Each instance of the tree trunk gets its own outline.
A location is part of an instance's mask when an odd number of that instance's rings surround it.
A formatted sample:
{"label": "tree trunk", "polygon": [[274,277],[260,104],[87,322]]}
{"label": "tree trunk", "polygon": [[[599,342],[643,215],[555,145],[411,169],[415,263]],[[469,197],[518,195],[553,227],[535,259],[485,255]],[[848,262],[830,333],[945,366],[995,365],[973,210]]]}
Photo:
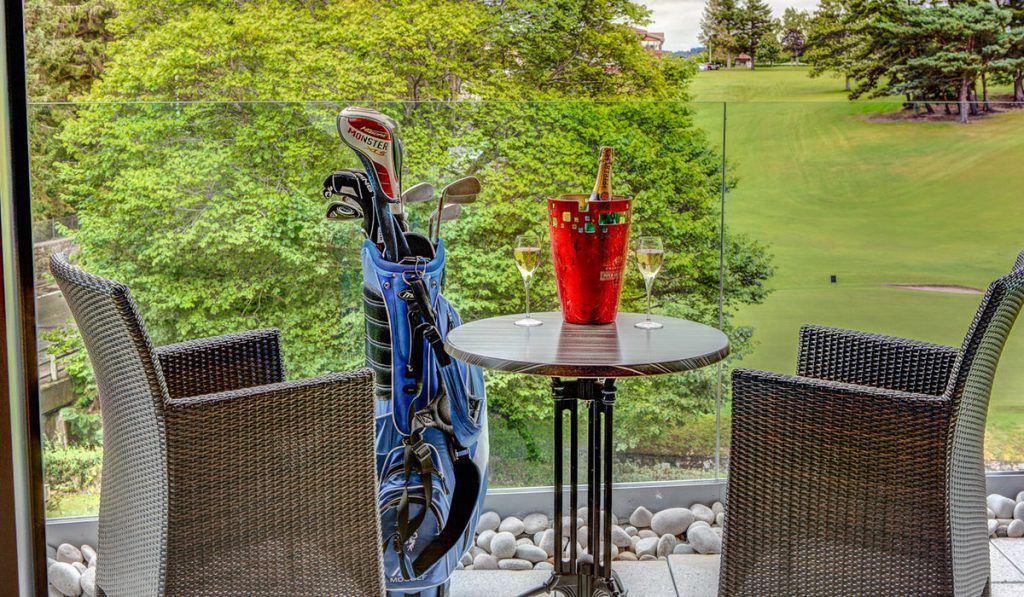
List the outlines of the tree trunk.
{"label": "tree trunk", "polygon": [[967,76],[962,76],[959,93],[959,102],[958,106],[959,110],[959,121],[962,125],[968,123],[970,83],[971,83]]}
{"label": "tree trunk", "polygon": [[850,92],[851,90],[851,85],[850,76],[846,74],[845,79],[845,91]]}
{"label": "tree trunk", "polygon": [[930,102],[925,102],[924,105],[926,110],[928,114],[934,114],[935,112]]}
{"label": "tree trunk", "polygon": [[944,113],[947,115],[952,115],[952,110],[950,109],[950,105],[947,101],[943,104],[944,106]]}
{"label": "tree trunk", "polygon": [[1018,68],[1015,72],[1014,77],[1014,102],[1024,102],[1024,70]]}
{"label": "tree trunk", "polygon": [[731,50],[730,50],[728,51],[727,52],[727,68],[730,69],[732,68],[732,57]]}
{"label": "tree trunk", "polygon": [[981,76],[982,85],[983,107],[984,111],[988,112],[992,112],[992,107],[989,98],[988,90],[987,85],[987,78],[986,73],[983,72]]}

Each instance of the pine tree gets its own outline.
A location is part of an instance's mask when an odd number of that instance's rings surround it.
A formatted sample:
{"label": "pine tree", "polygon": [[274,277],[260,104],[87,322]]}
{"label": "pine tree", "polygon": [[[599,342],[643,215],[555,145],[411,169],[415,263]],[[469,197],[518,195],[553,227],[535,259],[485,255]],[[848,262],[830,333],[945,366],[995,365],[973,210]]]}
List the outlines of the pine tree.
{"label": "pine tree", "polygon": [[855,33],[856,19],[850,9],[849,0],[820,0],[818,7],[807,23],[807,36],[804,53],[805,58],[811,63],[810,77],[817,77],[828,72],[839,74],[845,78],[845,90],[851,92],[850,77],[853,64],[853,54],[859,39]]}
{"label": "pine tree", "polygon": [[708,49],[709,61],[713,61],[716,53],[725,54],[727,67],[731,69],[733,55],[738,46],[738,37],[741,32],[742,12],[736,0],[709,0],[704,8],[701,24],[700,40]]}
{"label": "pine tree", "polygon": [[764,39],[766,34],[774,35],[778,28],[778,24],[772,15],[771,9],[765,0],[745,0],[741,10],[740,45],[752,58],[752,66],[756,65],[758,50]]}

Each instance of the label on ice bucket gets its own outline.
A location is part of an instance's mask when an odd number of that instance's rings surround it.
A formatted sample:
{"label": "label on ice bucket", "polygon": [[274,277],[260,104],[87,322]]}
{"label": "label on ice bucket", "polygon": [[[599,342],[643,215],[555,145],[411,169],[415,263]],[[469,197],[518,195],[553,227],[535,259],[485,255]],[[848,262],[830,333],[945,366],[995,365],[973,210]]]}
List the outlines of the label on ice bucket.
{"label": "label on ice bucket", "polygon": [[603,282],[606,281],[618,280],[621,275],[621,271],[617,269],[605,269],[600,272],[599,276],[599,280]]}

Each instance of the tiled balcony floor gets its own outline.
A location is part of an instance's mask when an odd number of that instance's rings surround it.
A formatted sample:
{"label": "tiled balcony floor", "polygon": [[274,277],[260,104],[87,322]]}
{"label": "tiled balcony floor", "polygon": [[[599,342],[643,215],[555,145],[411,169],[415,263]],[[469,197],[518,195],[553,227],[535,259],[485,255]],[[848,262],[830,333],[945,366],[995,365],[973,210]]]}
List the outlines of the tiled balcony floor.
{"label": "tiled balcony floor", "polygon": [[[717,595],[720,556],[672,555],[667,561],[639,562],[615,562],[613,566],[631,596],[654,597],[713,597]],[[453,575],[451,597],[512,597],[542,584],[550,576],[548,571],[460,571]],[[1024,597],[1024,539],[995,539],[990,542],[992,573],[992,597]]]}

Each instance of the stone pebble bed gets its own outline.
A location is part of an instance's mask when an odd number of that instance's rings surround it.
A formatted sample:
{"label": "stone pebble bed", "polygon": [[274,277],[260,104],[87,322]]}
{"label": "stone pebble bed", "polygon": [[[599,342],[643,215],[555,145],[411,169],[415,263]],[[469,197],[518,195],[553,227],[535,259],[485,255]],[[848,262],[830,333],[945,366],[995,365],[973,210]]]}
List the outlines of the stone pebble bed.
{"label": "stone pebble bed", "polygon": [[[645,561],[662,560],[673,554],[720,554],[722,547],[722,533],[726,515],[723,503],[716,502],[709,507],[703,504],[670,508],[653,513],[641,505],[622,521],[612,514],[612,558],[618,561]],[[545,513],[533,513],[521,518],[513,516],[502,518],[494,511],[481,514],[474,545],[460,560],[457,568],[469,570],[552,570],[555,555],[553,521]],[[47,546],[49,597],[96,597],[97,551],[89,545],[76,546],[66,543],[57,547]],[[1012,499],[995,493],[987,497],[988,532],[991,537],[1024,538],[1024,491]],[[563,553],[568,557],[569,523],[577,527],[577,556],[585,562],[589,557],[585,548],[589,535],[587,524],[588,510],[580,507],[576,521],[563,517]]]}
{"label": "stone pebble bed", "polygon": [[[719,554],[722,548],[722,529],[725,519],[724,504],[716,502],[709,507],[703,504],[694,504],[687,508],[670,508],[653,513],[645,507],[639,507],[631,513],[627,520],[621,521],[613,514],[611,536],[613,561],[649,561],[663,559],[672,554]],[[480,516],[475,544],[460,561],[458,568],[469,570],[515,570],[552,569],[555,553],[553,521],[544,513],[533,513],[521,518],[514,516],[502,518],[495,512],[487,512]],[[580,509],[574,522],[568,516],[562,519],[563,553],[568,558],[569,524],[575,524],[577,531],[577,556],[585,562],[590,558],[585,547],[590,536],[586,522],[589,513],[585,507]]]}

